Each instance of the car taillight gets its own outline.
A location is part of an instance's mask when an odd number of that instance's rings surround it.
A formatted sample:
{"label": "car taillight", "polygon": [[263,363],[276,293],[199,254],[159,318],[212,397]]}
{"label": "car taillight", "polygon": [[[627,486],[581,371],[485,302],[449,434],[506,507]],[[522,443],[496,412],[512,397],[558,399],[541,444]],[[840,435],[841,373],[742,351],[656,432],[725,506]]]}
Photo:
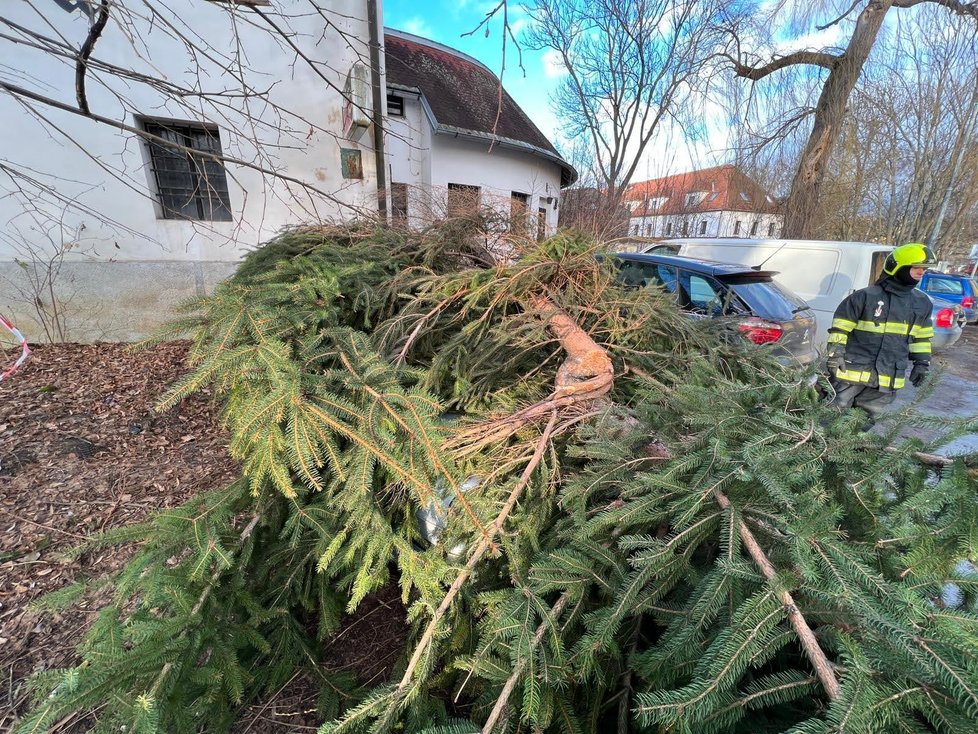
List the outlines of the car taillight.
{"label": "car taillight", "polygon": [[971,296],[965,296],[960,303],[963,308],[973,308],[975,304],[975,299]]}
{"label": "car taillight", "polygon": [[942,328],[948,328],[954,326],[954,311],[950,308],[943,308],[937,312],[935,320],[935,326]]}
{"label": "car taillight", "polygon": [[756,344],[760,345],[772,343],[778,341],[782,336],[784,332],[781,326],[775,323],[756,318],[746,320],[738,324],[739,329],[747,339]]}

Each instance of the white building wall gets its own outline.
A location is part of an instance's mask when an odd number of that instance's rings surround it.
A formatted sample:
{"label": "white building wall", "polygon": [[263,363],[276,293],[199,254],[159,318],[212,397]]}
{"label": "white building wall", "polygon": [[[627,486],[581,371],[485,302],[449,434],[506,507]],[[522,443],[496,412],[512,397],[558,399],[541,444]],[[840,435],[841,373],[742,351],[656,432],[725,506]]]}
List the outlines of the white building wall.
{"label": "white building wall", "polygon": [[529,193],[530,233],[535,232],[538,209],[545,210],[547,235],[556,230],[559,206],[561,171],[558,165],[526,151],[509,149],[500,145],[494,145],[490,151],[489,141],[479,141],[439,134],[434,136],[432,143],[431,183],[433,192],[446,191],[449,183],[479,186],[481,190],[481,203],[497,208],[501,215],[508,216],[512,192]]}
{"label": "white building wall", "polygon": [[405,92],[395,91],[391,93],[403,97],[404,117],[388,117],[385,141],[385,151],[388,163],[388,179],[391,184],[403,183],[408,185],[408,226],[419,229],[433,220],[429,213],[430,205],[428,193],[431,189],[432,128],[418,95]]}
{"label": "white building wall", "polygon": [[[110,22],[95,47],[94,58],[180,85],[238,96],[173,100],[150,86],[90,70],[86,84],[91,112],[139,128],[139,115],[183,121],[207,121],[218,126],[223,154],[297,180],[289,183],[244,165],[226,164],[233,222],[162,219],[146,145],[137,135],[33,102],[34,112],[9,94],[0,94],[0,115],[7,133],[0,140],[0,158],[8,168],[28,173],[35,183],[0,172],[0,232],[0,307],[32,340],[43,338],[44,330],[26,297],[33,287],[17,260],[33,267],[64,257],[58,276],[71,340],[130,339],[150,332],[186,296],[210,292],[216,282],[230,272],[241,254],[288,224],[376,211],[376,174],[369,133],[356,142],[342,139],[342,89],[347,71],[357,59],[369,64],[365,0],[338,0],[330,5],[334,30],[313,13],[290,12],[300,7],[287,1],[264,8],[316,65],[315,70],[244,7],[191,0],[169,0],[166,7],[135,2],[113,3]],[[74,62],[2,41],[3,66],[26,71],[19,81],[8,72],[2,78],[75,106]],[[10,3],[3,15],[46,36],[59,34],[74,48],[82,46],[90,24],[82,12],[67,13],[55,4]],[[363,179],[342,178],[339,148],[360,150]],[[210,50],[192,57],[176,30]],[[267,92],[267,99],[246,99],[245,87]],[[175,25],[171,28],[152,15],[154,6]],[[128,28],[123,31],[117,21],[127,10]]]}
{"label": "white building wall", "polygon": [[395,90],[390,93],[404,97],[404,117],[388,117],[385,141],[390,183],[407,183],[409,187],[408,218],[410,227],[421,227],[446,214],[448,184],[460,184],[480,187],[480,204],[496,209],[502,218],[510,217],[511,193],[516,192],[528,194],[529,233],[536,233],[538,211],[543,208],[546,213],[546,234],[552,234],[556,228],[559,206],[561,171],[560,166],[526,150],[516,150],[497,144],[490,148],[490,142],[435,132],[420,100],[416,95]]}

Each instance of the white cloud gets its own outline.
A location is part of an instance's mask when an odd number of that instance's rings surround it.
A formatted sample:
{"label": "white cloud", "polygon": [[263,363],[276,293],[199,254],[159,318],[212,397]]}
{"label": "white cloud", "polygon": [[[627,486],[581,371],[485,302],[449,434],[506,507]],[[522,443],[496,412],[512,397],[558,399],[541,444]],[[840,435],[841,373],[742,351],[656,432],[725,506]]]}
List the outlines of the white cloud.
{"label": "white cloud", "polygon": [[778,52],[784,54],[795,51],[812,49],[819,50],[838,46],[842,36],[842,30],[838,24],[826,29],[813,31],[797,37],[780,41],[777,45]]}
{"label": "white cloud", "polygon": [[559,78],[568,72],[561,59],[559,52],[553,49],[545,51],[541,56],[541,60],[545,77],[549,79]]}
{"label": "white cloud", "polygon": [[431,38],[435,34],[433,30],[422,17],[414,16],[399,24],[402,31],[426,38]]}

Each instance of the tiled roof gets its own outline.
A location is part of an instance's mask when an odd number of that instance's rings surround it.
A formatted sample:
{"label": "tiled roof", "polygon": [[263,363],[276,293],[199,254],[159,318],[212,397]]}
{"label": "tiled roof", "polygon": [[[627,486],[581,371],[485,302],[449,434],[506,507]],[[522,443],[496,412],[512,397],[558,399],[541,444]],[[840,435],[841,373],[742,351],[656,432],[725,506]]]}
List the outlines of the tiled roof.
{"label": "tiled roof", "polygon": [[674,215],[720,211],[739,211],[761,213],[774,213],[778,204],[760,185],[733,165],[724,165],[631,184],[626,190],[624,197],[625,203],[640,202],[632,208],[631,217]]}
{"label": "tiled roof", "polygon": [[498,77],[482,64],[460,52],[403,32],[385,29],[386,80],[388,84],[419,90],[431,111],[440,131],[470,133],[488,139],[508,140],[536,150],[562,167],[565,185],[576,179],[576,172],[558,153],[551,143],[504,89],[500,98]]}

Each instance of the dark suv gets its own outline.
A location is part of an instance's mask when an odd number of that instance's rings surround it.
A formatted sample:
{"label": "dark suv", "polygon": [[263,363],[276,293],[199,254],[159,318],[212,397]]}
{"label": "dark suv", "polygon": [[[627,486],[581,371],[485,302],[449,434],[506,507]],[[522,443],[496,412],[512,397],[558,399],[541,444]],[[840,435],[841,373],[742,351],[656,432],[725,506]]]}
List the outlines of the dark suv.
{"label": "dark suv", "polygon": [[622,284],[631,287],[660,287],[673,294],[682,309],[695,318],[723,319],[749,340],[757,344],[771,344],[778,353],[792,358],[803,365],[819,358],[815,347],[816,317],[806,302],[773,281],[773,272],[755,270],[748,266],[723,263],[700,259],[659,254],[617,253],[604,256],[617,266]]}

